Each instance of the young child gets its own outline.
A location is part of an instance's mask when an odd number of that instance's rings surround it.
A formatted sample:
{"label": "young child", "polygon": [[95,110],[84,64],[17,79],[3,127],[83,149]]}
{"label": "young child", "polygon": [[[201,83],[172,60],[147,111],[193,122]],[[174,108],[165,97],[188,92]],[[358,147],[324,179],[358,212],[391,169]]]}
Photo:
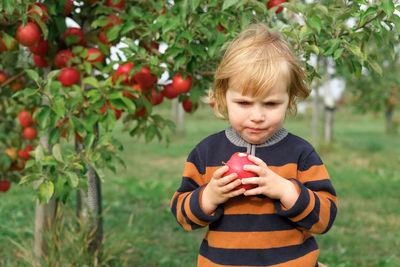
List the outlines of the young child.
{"label": "young child", "polygon": [[[322,161],[312,146],[303,139],[288,132],[283,126],[287,111],[296,111],[296,100],[307,98],[309,91],[304,82],[305,74],[297,61],[288,44],[282,40],[278,34],[269,30],[265,25],[255,24],[240,34],[229,46],[215,74],[215,85],[211,97],[216,115],[229,120],[231,126],[225,130],[203,139],[192,151],[188,157],[184,171],[181,185],[171,200],[171,210],[179,223],[186,231],[208,226],[208,230],[201,245],[198,258],[198,266],[318,266],[319,249],[313,235],[327,232],[332,225],[336,216],[337,204],[336,194]],[[239,180],[236,173],[224,176],[230,167],[224,165],[235,152],[246,152],[252,154],[248,158],[256,165],[246,165],[245,170],[256,173],[255,177]],[[248,190],[236,188],[241,184],[254,184],[258,186]]]}

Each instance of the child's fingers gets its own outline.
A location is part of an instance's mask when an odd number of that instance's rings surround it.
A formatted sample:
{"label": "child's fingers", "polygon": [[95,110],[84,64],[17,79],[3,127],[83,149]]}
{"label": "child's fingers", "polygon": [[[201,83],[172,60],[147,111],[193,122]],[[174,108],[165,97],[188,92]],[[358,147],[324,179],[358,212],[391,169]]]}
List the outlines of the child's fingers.
{"label": "child's fingers", "polygon": [[249,154],[248,159],[257,165],[263,167],[267,167],[267,165],[264,161],[257,157],[250,155]]}
{"label": "child's fingers", "polygon": [[226,173],[229,169],[229,167],[225,165],[225,166],[222,167],[217,169],[214,173],[213,176],[214,179],[218,179],[222,177],[224,173]]}

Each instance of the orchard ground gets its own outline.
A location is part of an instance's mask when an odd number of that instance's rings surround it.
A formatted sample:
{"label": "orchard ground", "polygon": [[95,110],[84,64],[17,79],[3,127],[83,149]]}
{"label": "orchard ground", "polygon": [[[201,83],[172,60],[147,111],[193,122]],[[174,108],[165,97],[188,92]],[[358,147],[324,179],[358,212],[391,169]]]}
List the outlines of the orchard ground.
{"label": "orchard ground", "polygon": [[[121,131],[122,125],[115,129],[115,135],[119,136],[127,148],[122,153],[127,165],[127,169],[119,168],[117,174],[106,172],[103,184],[104,230],[106,234],[104,249],[105,266],[196,266],[197,251],[205,230],[186,232],[179,227],[169,210],[169,202],[174,192],[179,185],[186,157],[195,144],[209,134],[224,129],[228,124],[213,117],[211,109],[203,104],[195,114],[186,116],[186,136],[172,135],[169,147],[163,143],[132,140],[127,134]],[[334,130],[335,143],[316,146],[330,173],[332,181],[337,191],[339,206],[338,216],[333,227],[327,234],[317,237],[321,250],[320,261],[330,266],[400,266],[400,256],[397,251],[400,244],[400,199],[398,195],[400,188],[400,159],[398,151],[400,144],[399,136],[384,136],[384,118],[380,116],[354,114],[343,107],[336,112]],[[32,189],[13,185],[9,192],[0,195],[0,266],[27,266],[26,259],[32,248],[34,224],[34,206]],[[311,115],[307,113],[297,116],[295,120],[288,118],[285,128],[311,141]],[[70,247],[75,246],[84,246],[78,237],[70,239],[66,232],[64,240],[65,244],[63,254],[58,256],[59,263],[66,265],[76,258]],[[75,197],[73,195],[67,204],[67,212],[73,213]],[[164,103],[158,110],[167,116],[170,112],[168,103]]]}

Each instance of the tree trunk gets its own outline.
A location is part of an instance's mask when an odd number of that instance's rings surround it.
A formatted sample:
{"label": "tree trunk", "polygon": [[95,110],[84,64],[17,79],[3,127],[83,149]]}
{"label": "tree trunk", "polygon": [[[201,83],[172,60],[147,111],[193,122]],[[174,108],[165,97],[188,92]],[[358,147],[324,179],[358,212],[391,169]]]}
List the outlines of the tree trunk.
{"label": "tree trunk", "polygon": [[[102,209],[101,182],[99,177],[92,165],[86,161],[85,163],[87,171],[85,175],[87,179],[88,190],[86,193],[82,190],[77,190],[77,216],[81,221],[85,227],[85,228],[91,236],[89,246],[89,251],[94,254],[100,251],[103,238],[102,213]],[[77,152],[79,152],[84,149],[84,144],[76,141],[75,147]]]}
{"label": "tree trunk", "polygon": [[334,112],[335,108],[325,106],[325,123],[324,132],[325,142],[330,143],[333,141],[333,124]]}
{"label": "tree trunk", "polygon": [[172,119],[176,124],[177,132],[180,134],[184,134],[185,132],[185,113],[181,104],[178,100],[178,98],[176,98],[172,100],[171,112],[172,114]]}
{"label": "tree trunk", "polygon": [[385,124],[386,134],[392,134],[396,133],[396,129],[395,124],[393,120],[393,106],[389,104],[389,105],[386,106],[385,115]]}
{"label": "tree trunk", "polygon": [[[56,214],[57,202],[53,197],[48,203],[40,205],[39,200],[36,201],[35,214],[35,220],[34,243],[34,253],[37,258],[42,258],[48,255],[49,249],[44,236],[54,224]],[[48,133],[44,136],[40,137],[40,143],[46,151],[51,151],[52,148],[49,142],[48,137]],[[43,104],[48,104],[44,98],[42,101]],[[41,179],[35,186],[39,186],[42,181]]]}
{"label": "tree trunk", "polygon": [[39,200],[36,200],[35,220],[34,243],[34,253],[37,258],[42,258],[49,254],[49,248],[44,236],[49,230],[53,226],[55,218],[57,205],[56,201],[53,197],[48,203],[44,204],[39,204]]}

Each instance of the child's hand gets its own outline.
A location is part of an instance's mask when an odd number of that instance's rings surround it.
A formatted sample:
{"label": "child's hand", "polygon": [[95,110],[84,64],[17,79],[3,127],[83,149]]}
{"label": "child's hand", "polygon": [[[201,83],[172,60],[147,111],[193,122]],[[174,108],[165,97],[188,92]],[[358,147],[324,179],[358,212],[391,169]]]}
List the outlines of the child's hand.
{"label": "child's hand", "polygon": [[236,190],[236,187],[240,185],[241,183],[239,179],[236,179],[238,174],[233,173],[224,177],[222,176],[229,170],[229,166],[223,166],[215,171],[210,181],[205,188],[203,192],[201,202],[201,206],[203,210],[206,214],[210,214],[214,212],[218,205],[224,203],[231,198],[240,195],[244,193],[245,189],[240,189]]}
{"label": "child's hand", "polygon": [[298,198],[299,194],[294,184],[288,180],[280,176],[268,168],[266,163],[258,157],[253,156],[249,155],[248,159],[257,165],[245,165],[244,168],[246,171],[250,171],[255,173],[259,176],[250,178],[242,179],[242,184],[255,184],[259,186],[255,188],[248,190],[243,194],[246,196],[257,195],[262,194],[272,199],[277,199],[288,209],[292,207],[295,203]]}

